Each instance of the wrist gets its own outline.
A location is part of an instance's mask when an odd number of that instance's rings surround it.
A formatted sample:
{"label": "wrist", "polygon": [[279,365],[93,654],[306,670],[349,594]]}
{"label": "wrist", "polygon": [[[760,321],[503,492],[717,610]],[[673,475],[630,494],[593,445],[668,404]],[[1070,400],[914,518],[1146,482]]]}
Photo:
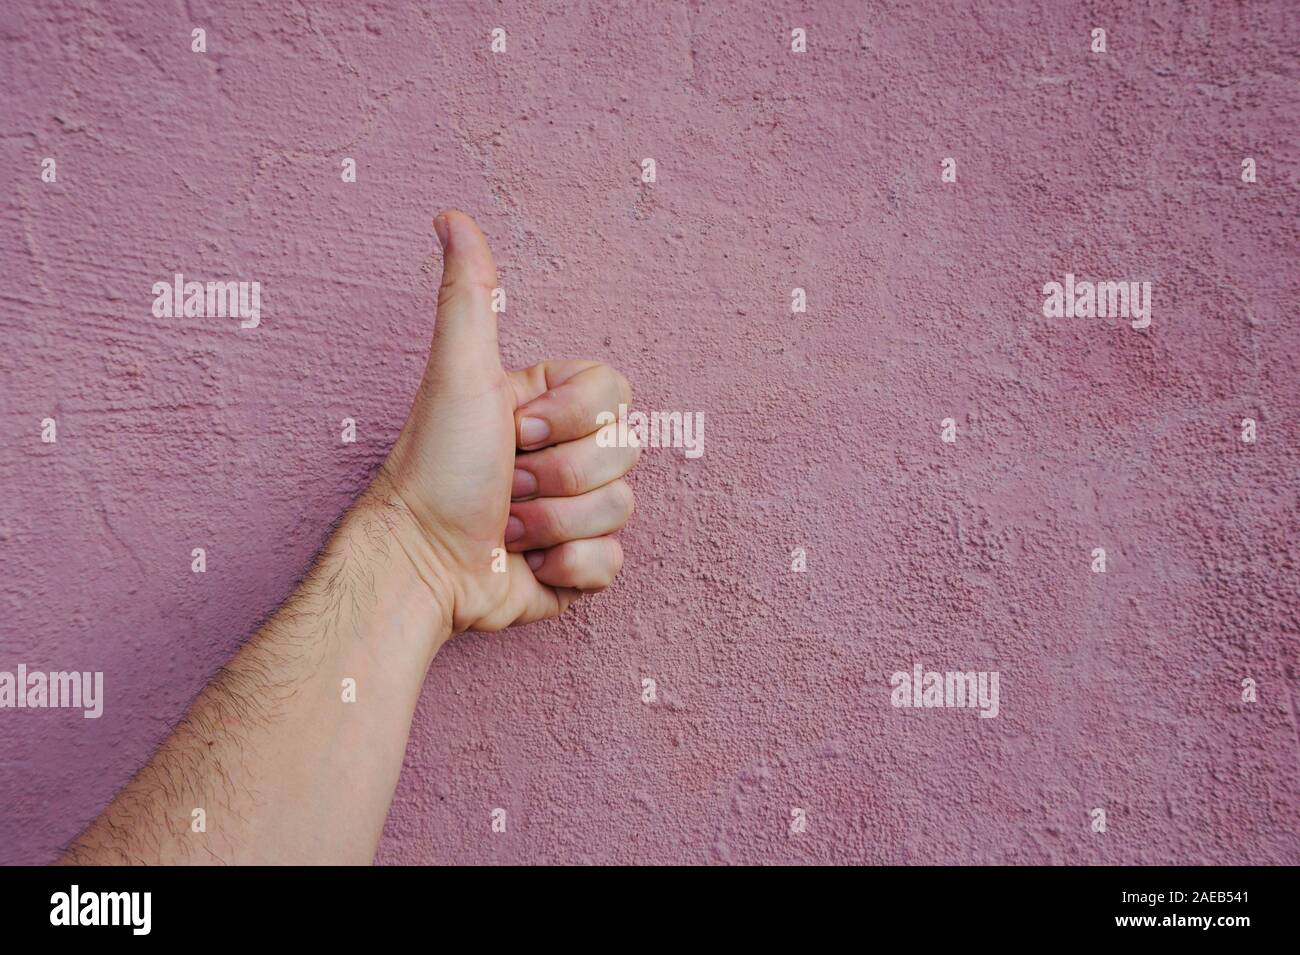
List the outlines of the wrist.
{"label": "wrist", "polygon": [[424,546],[412,515],[381,473],[346,514],[337,533],[344,546],[360,556],[373,582],[376,601],[374,617],[383,624],[395,629],[431,662],[433,656],[452,634],[454,591],[447,576],[422,551]]}

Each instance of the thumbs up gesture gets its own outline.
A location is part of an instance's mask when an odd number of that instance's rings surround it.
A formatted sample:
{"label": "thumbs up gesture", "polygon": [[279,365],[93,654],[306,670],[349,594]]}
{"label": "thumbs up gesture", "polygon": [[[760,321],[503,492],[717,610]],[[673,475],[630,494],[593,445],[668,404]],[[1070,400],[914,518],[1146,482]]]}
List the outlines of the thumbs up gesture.
{"label": "thumbs up gesture", "polygon": [[487,238],[468,215],[450,210],[436,217],[433,225],[443,249],[443,271],[430,356],[409,417],[367,497],[381,507],[392,536],[446,611],[453,634],[469,629],[491,631],[560,615],[579,595],[607,588],[622,566],[622,551],[613,534],[624,526],[633,511],[633,495],[623,477],[638,460],[637,447],[599,447],[597,416],[631,402],[630,386],[622,375],[602,363],[580,360],[545,361],[523,370],[505,371],[500,363],[492,295],[499,282]]}

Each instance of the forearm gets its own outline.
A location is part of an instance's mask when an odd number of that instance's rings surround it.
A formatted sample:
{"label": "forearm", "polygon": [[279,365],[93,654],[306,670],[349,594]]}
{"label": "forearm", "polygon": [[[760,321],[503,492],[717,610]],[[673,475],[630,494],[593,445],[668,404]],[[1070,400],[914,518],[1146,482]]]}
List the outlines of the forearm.
{"label": "forearm", "polygon": [[[143,769],[74,843],[61,861],[75,863],[369,863],[373,857],[400,770],[412,715],[430,661],[451,631],[445,601],[436,584],[419,577],[391,531],[388,505],[372,493],[347,515],[300,586],[207,687]],[[206,831],[195,831],[199,809]]]}

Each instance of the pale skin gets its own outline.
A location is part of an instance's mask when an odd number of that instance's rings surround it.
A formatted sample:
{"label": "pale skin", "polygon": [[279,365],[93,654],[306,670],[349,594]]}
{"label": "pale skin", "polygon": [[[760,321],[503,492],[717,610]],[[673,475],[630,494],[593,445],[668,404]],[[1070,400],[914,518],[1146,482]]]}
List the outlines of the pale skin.
{"label": "pale skin", "polygon": [[[595,361],[553,360],[508,373],[500,363],[491,297],[498,280],[489,244],[471,217],[449,210],[433,221],[443,252],[443,273],[430,356],[408,418],[383,467],[342,520],[305,579],[202,693],[148,762],[58,860],[70,864],[367,864],[372,862],[399,774],[414,709],[433,656],[450,637],[467,630],[490,631],[556,617],[582,595],[605,589],[621,569],[623,552],[613,536],[632,515],[632,494],[622,477],[637,461],[638,449],[597,446],[597,415],[631,401],[626,379]],[[345,702],[345,680],[354,680],[356,702]],[[201,808],[205,832],[193,831]]]}

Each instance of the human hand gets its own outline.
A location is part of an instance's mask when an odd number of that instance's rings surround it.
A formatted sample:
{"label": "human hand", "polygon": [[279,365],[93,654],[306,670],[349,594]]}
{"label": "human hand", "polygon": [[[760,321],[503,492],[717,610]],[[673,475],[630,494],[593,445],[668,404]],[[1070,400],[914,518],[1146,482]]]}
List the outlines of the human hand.
{"label": "human hand", "polygon": [[489,631],[557,616],[582,594],[607,588],[622,566],[622,550],[612,534],[624,526],[633,511],[633,493],[621,478],[639,458],[639,448],[597,447],[597,414],[630,403],[630,386],[622,375],[599,362],[578,360],[549,361],[507,373],[500,363],[492,295],[499,282],[489,245],[475,222],[464,213],[449,211],[433,222],[444,251],[443,275],[437,303],[437,318],[429,359],[406,424],[361,506],[381,506],[388,529],[443,610],[451,634],[469,629]]}

